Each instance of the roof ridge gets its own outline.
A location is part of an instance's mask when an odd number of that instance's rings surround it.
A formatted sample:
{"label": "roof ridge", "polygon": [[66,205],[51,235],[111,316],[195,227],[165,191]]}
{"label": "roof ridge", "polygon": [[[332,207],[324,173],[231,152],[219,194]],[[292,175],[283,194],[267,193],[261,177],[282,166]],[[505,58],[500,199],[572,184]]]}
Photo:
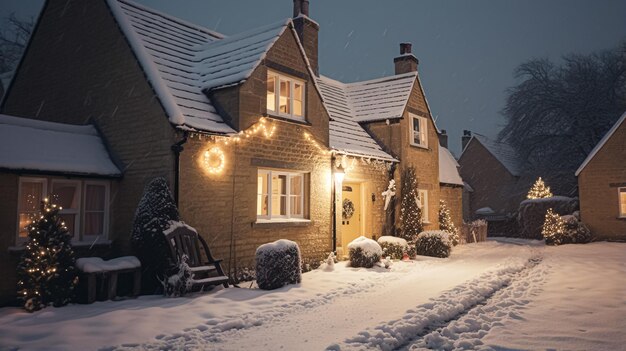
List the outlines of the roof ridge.
{"label": "roof ridge", "polygon": [[108,0],[109,3],[114,1],[115,2],[123,3],[136,8],[170,20],[188,28],[198,30],[210,35],[216,37],[216,39],[223,39],[228,36],[200,25],[187,21],[175,16],[165,13],[130,0]]}
{"label": "roof ridge", "polygon": [[626,110],[616,122],[603,137],[595,146],[578,168],[575,173],[575,176],[578,176],[580,173],[595,156],[604,145],[612,136],[619,127],[626,119]]}
{"label": "roof ridge", "polygon": [[401,79],[412,76],[417,76],[417,72],[407,72],[409,73],[398,74],[371,79],[362,81],[358,81],[349,83],[342,83],[349,87],[355,86],[356,85],[373,84],[378,83],[384,81],[391,81]]}

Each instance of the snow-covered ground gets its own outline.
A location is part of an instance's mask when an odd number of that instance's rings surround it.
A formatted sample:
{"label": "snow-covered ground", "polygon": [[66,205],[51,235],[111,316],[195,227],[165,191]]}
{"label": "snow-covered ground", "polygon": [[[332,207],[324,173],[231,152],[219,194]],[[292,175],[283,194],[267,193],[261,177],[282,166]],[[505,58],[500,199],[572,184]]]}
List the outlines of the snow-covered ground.
{"label": "snow-covered ground", "polygon": [[626,259],[626,244],[601,242],[584,245],[545,246],[540,242],[509,239],[455,247],[449,259],[419,258],[412,262],[395,262],[391,268],[357,269],[346,267],[345,263],[336,264],[333,271],[318,270],[303,274],[303,283],[272,291],[243,288],[217,288],[212,292],[189,297],[168,299],[156,296],[45,309],[30,315],[17,308],[0,308],[0,349],[50,349],[113,350],[202,349],[235,350],[243,349],[336,350],[399,349],[403,350],[468,348],[505,350],[514,349],[591,349],[620,350],[626,347]]}

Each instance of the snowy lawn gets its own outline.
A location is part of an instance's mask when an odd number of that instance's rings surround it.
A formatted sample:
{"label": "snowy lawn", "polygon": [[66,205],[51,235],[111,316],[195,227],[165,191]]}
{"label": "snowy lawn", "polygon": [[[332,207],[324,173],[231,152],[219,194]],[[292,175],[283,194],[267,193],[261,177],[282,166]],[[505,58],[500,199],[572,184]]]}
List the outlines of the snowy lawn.
{"label": "snowy lawn", "polygon": [[243,288],[217,288],[209,293],[174,299],[151,296],[114,302],[97,302],[91,305],[73,305],[60,308],[48,308],[30,315],[17,308],[0,308],[0,349],[57,349],[106,350],[208,349],[229,350],[252,349],[319,350],[327,349],[451,349],[455,348],[516,349],[622,349],[626,343],[626,334],[621,331],[626,323],[626,244],[601,242],[584,245],[545,246],[540,242],[509,239],[455,247],[449,260],[421,257],[413,262],[395,262],[391,269],[350,268],[341,262],[331,271],[318,270],[304,274],[302,283],[271,291]]}

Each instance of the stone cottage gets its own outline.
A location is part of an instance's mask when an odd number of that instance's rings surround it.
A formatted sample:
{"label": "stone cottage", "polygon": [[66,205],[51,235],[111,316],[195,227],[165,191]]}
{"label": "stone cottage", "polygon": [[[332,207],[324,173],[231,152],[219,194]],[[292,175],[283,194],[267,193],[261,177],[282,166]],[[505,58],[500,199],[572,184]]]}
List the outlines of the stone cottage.
{"label": "stone cottage", "polygon": [[[0,186],[7,197],[0,208],[2,265],[1,304],[11,300],[15,290],[15,266],[24,237],[23,221],[41,199],[52,192],[66,205],[63,211],[79,255],[111,257],[131,253],[130,238],[133,217],[144,187],[153,177],[164,177],[170,185],[184,221],[196,228],[231,273],[253,263],[255,249],[261,244],[283,237],[299,243],[306,260],[318,260],[332,250],[341,250],[355,235],[380,236],[387,220],[382,193],[392,178],[400,185],[401,170],[410,165],[417,166],[420,195],[429,229],[438,229],[437,212],[442,186],[439,169],[440,153],[438,134],[417,73],[418,62],[408,45],[403,45],[394,76],[356,83],[343,83],[319,75],[317,44],[319,25],[308,17],[308,0],[294,0],[294,17],[229,37],[126,0],[93,0],[74,2],[47,0],[23,57],[1,106],[0,133],[10,134],[19,129],[25,152],[0,152]],[[343,216],[345,199],[354,207],[350,216]],[[36,135],[46,136],[49,143],[43,144]],[[86,146],[76,151],[67,144]],[[20,157],[34,161],[20,163]],[[334,180],[345,174],[343,182]]]}

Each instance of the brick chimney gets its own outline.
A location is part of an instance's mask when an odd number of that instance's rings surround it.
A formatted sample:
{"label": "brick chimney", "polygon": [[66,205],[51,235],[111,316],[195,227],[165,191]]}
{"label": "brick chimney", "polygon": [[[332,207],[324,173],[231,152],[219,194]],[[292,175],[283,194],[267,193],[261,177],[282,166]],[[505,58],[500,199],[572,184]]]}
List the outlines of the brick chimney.
{"label": "brick chimney", "polygon": [[394,58],[395,74],[400,74],[412,72],[416,72],[418,65],[419,61],[412,53],[412,43],[400,43],[400,56]]}
{"label": "brick chimney", "polygon": [[464,151],[466,147],[472,136],[471,131],[467,130],[465,130],[463,131],[462,142],[462,151]]}
{"label": "brick chimney", "polygon": [[293,0],[293,19],[294,27],[307,56],[312,69],[317,76],[319,76],[318,57],[318,41],[319,25],[309,18],[309,0]]}
{"label": "brick chimney", "polygon": [[442,129],[440,134],[438,135],[439,139],[439,143],[442,147],[447,148],[448,148],[448,138],[447,131],[444,129]]}

